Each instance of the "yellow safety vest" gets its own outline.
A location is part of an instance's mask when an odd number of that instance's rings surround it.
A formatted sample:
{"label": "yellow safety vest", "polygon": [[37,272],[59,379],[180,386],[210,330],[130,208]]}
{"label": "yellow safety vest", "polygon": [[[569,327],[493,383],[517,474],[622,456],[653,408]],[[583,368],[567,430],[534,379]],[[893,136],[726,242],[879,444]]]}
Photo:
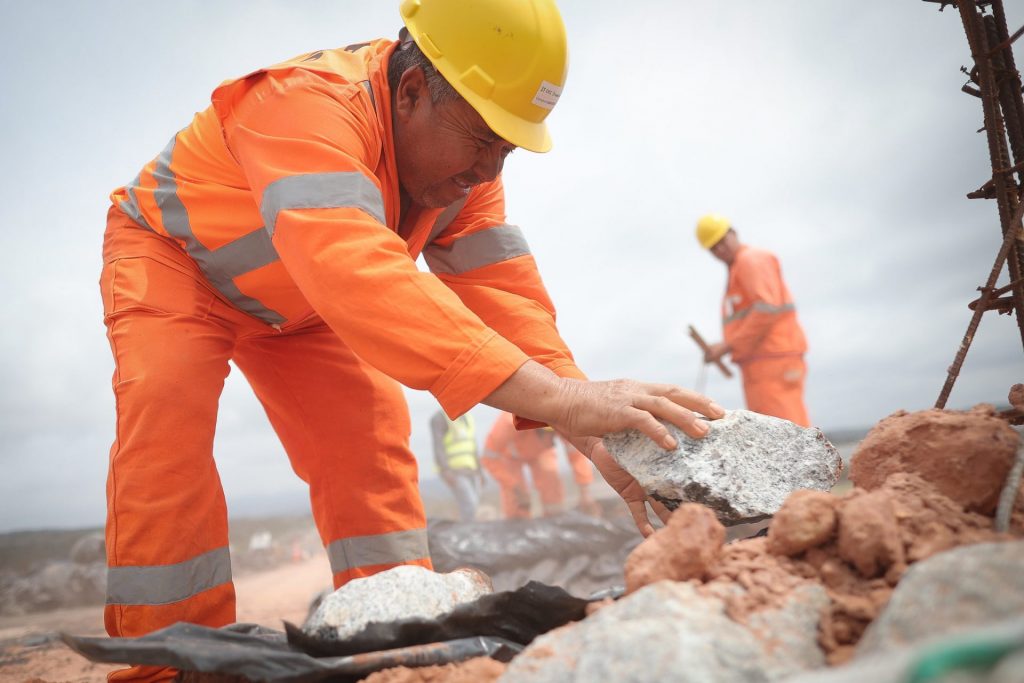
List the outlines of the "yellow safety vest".
{"label": "yellow safety vest", "polygon": [[454,470],[461,469],[477,469],[478,465],[476,455],[475,427],[472,415],[466,414],[450,422],[444,437],[443,442],[449,468]]}

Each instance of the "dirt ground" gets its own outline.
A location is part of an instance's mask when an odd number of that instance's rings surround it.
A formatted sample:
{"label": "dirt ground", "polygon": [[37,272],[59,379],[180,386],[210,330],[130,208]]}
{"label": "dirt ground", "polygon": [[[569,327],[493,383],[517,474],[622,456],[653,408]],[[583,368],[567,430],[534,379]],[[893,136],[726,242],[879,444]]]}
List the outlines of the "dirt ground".
{"label": "dirt ground", "polygon": [[[94,664],[67,648],[55,635],[61,631],[76,635],[104,636],[102,606],[62,610],[14,617],[0,617],[0,683],[22,683],[40,679],[49,683],[88,683],[105,680],[106,673],[122,666]],[[330,586],[330,571],[326,556],[322,553],[313,558],[289,564],[262,572],[246,574],[235,581],[239,622],[255,623],[281,630],[283,619],[298,624],[304,620],[308,606],[318,592]]]}

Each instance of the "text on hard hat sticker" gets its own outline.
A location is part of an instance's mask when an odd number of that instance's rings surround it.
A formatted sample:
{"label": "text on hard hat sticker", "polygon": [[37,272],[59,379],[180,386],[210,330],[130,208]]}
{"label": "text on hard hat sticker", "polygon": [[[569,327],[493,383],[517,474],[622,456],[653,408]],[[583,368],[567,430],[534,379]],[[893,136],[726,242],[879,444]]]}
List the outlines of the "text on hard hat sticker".
{"label": "text on hard hat sticker", "polygon": [[562,92],[562,87],[544,80],[540,85],[536,94],[532,101],[534,105],[550,110],[555,106]]}

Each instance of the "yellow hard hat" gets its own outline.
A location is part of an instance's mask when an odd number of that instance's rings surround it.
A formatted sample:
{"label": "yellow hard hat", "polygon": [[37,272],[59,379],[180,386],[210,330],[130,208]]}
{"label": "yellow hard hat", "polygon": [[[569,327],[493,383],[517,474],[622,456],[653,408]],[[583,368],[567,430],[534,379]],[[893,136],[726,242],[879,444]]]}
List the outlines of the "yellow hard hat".
{"label": "yellow hard hat", "polygon": [[710,249],[724,237],[731,227],[730,221],[726,218],[718,214],[708,214],[703,216],[698,220],[696,228],[696,237],[703,248]]}
{"label": "yellow hard hat", "polygon": [[551,139],[544,121],[558,100],[565,82],[568,58],[565,29],[555,0],[403,0],[400,11],[405,25],[419,48],[441,74],[484,120],[495,133],[512,144],[536,152],[547,152],[551,147]]}

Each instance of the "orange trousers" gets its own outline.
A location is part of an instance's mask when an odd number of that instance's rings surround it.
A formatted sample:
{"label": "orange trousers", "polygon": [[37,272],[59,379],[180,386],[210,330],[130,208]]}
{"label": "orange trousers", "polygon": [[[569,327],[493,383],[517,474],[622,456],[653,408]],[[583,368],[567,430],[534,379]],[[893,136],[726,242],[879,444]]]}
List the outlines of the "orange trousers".
{"label": "orange trousers", "polygon": [[563,504],[565,497],[564,487],[558,472],[558,454],[555,448],[541,450],[534,458],[520,459],[509,456],[481,458],[481,462],[499,485],[503,512],[505,519],[531,518],[531,499],[524,469],[529,467],[531,480],[538,492],[545,511],[553,511]]}
{"label": "orange trousers", "polygon": [[[229,570],[227,508],[212,452],[220,394],[232,360],[253,387],[286,451],[296,474],[308,483],[315,522],[330,559],[335,586],[403,563],[431,567],[426,542],[426,521],[417,485],[417,465],[408,445],[411,421],[399,384],[364,363],[317,318],[279,332],[222,301],[203,280],[195,264],[176,245],[135,225],[112,209],[104,241],[104,267],[100,281],[107,331],[115,362],[116,438],[111,449],[107,487],[108,595],[104,622],[110,636],[138,636],[180,621],[218,627],[235,621],[235,594]],[[173,678],[173,669],[136,667],[112,673],[110,680],[158,681]]]}
{"label": "orange trousers", "polygon": [[788,420],[802,426],[809,427],[810,421],[803,397],[806,372],[806,365],[802,356],[783,356],[747,361],[741,365],[742,380],[747,408],[752,411]]}

